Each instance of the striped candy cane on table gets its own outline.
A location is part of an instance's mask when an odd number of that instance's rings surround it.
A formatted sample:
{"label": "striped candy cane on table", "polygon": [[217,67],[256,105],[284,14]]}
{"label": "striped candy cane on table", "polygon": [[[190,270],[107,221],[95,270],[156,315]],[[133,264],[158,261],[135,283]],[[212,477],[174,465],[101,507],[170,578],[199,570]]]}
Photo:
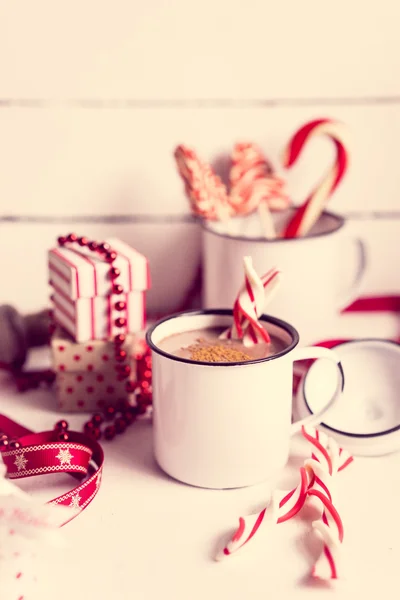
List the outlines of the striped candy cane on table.
{"label": "striped candy cane on table", "polygon": [[210,165],[202,162],[198,157],[194,150],[183,145],[179,145],[175,150],[174,155],[178,171],[185,184],[185,191],[190,203],[193,214],[206,219],[215,220],[226,220],[233,214],[233,210],[228,201],[228,193],[226,187],[218,176],[214,172]]}
{"label": "striped candy cane on table", "polygon": [[237,143],[234,147],[230,172],[230,190],[229,201],[237,215],[246,215],[258,210],[265,237],[273,239],[277,236],[270,210],[283,210],[291,204],[289,198],[284,192],[284,181],[274,174],[272,166],[258,147],[251,143]]}
{"label": "striped candy cane on table", "polygon": [[271,298],[280,283],[280,272],[274,268],[270,270],[260,278],[256,272],[253,266],[251,257],[244,257],[243,261],[245,274],[245,281],[235,301],[233,309],[233,322],[232,326],[221,334],[221,339],[241,339],[246,347],[259,343],[270,343],[270,337],[266,330],[259,321],[259,317],[262,315],[266,304]]}
{"label": "striped candy cane on table", "polygon": [[[300,481],[297,487],[287,494],[278,503],[274,498],[270,504],[258,512],[247,516],[239,518],[239,526],[232,537],[223,549],[216,554],[215,560],[219,561],[240,549],[252,539],[263,523],[266,516],[272,516],[268,513],[273,512],[273,518],[276,523],[283,523],[296,515],[304,505],[309,481],[306,471],[303,467],[300,470]],[[272,509],[275,502],[277,505],[277,509]]]}
{"label": "striped candy cane on table", "polygon": [[312,523],[313,529],[319,533],[324,543],[321,553],[312,570],[312,575],[317,578],[336,579],[338,575],[338,563],[340,546],[343,540],[343,526],[340,516],[332,502],[331,481],[334,476],[348,466],[353,460],[349,453],[338,447],[334,441],[323,433],[309,427],[302,427],[303,437],[313,446],[312,458],[305,461],[304,465],[300,470],[300,480],[297,486],[287,494],[280,501],[276,500],[281,494],[278,489],[274,494],[271,503],[259,512],[239,519],[239,527],[230,540],[216,556],[217,561],[234,553],[250,541],[255,535],[265,520],[269,513],[273,513],[272,520],[277,524],[282,523],[296,516],[306,503],[312,503],[319,511],[319,518]]}
{"label": "striped candy cane on table", "polygon": [[333,141],[336,151],[336,157],[335,162],[316,188],[312,191],[304,203],[298,208],[293,217],[286,226],[281,237],[288,238],[301,237],[307,235],[320,216],[328,199],[336,189],[343,178],[348,168],[349,156],[346,147],[346,132],[343,125],[330,119],[318,119],[308,123],[298,130],[289,142],[284,153],[283,164],[286,169],[292,167],[299,157],[305,145],[311,138],[321,135],[326,135]]}
{"label": "striped candy cane on table", "polygon": [[303,427],[302,432],[313,448],[312,458],[305,461],[305,467],[311,474],[310,486],[307,494],[309,502],[318,513],[319,518],[313,521],[312,526],[314,530],[318,532],[323,541],[322,551],[313,568],[312,573],[313,577],[324,579],[336,579],[338,575],[338,564],[340,557],[340,546],[343,541],[343,526],[340,516],[333,504],[333,485],[336,475],[345,468],[353,461],[353,457],[346,451],[340,448],[333,439],[315,429]]}

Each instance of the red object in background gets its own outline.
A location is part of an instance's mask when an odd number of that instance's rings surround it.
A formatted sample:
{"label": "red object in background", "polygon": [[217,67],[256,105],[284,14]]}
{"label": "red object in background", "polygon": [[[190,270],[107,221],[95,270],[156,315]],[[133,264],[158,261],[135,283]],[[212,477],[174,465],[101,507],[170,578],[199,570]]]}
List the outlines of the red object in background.
{"label": "red object in background", "polygon": [[[96,495],[100,486],[104,459],[103,449],[95,440],[84,434],[68,430],[68,422],[59,420],[52,431],[34,433],[25,427],[0,414],[0,453],[7,470],[7,474],[10,479],[18,479],[38,475],[53,473],[67,473],[82,482],[65,494],[50,501],[51,504],[66,506],[75,509],[71,516],[62,526],[74,518],[89,505]],[[94,470],[93,463],[97,466]]]}
{"label": "red object in background", "polygon": [[377,297],[366,297],[358,299],[346,308],[343,312],[389,312],[400,313],[400,296],[381,296]]}

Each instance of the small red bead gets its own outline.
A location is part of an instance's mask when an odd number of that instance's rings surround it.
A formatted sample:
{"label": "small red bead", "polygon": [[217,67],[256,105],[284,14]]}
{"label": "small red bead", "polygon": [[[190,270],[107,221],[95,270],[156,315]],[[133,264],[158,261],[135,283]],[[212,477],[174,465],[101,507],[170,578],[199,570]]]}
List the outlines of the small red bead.
{"label": "small red bead", "polygon": [[152,399],[151,395],[147,394],[139,394],[137,397],[137,401],[138,405],[142,405],[147,406],[151,405],[152,401]]}
{"label": "small red bead", "polygon": [[105,408],[104,415],[106,420],[111,420],[114,418],[116,411],[115,407],[113,406],[108,406]]}
{"label": "small red bead", "polygon": [[88,244],[89,249],[92,251],[96,251],[98,247],[98,246],[97,242],[93,241],[90,241]]}
{"label": "small red bead", "polygon": [[140,384],[143,389],[149,388],[150,384],[148,381],[141,381]]}
{"label": "small red bead", "polygon": [[9,439],[7,435],[3,433],[3,434],[0,435],[0,446],[8,446],[9,442]]}
{"label": "small red bead", "polygon": [[133,393],[136,389],[137,385],[136,382],[130,381],[128,381],[125,386],[125,391],[126,389],[127,393]]}
{"label": "small red bead", "polygon": [[78,242],[80,246],[86,246],[90,243],[89,242],[88,238],[83,236],[78,238]]}
{"label": "small red bead", "polygon": [[105,258],[106,262],[112,263],[117,257],[117,253],[114,251],[108,251],[107,253],[106,251]]}
{"label": "small red bead", "polygon": [[121,272],[119,271],[121,270],[116,267],[112,267],[110,271],[110,276],[113,280],[114,279],[120,276]]}
{"label": "small red bead", "polygon": [[62,246],[63,245],[66,243],[67,239],[65,236],[62,236],[58,237],[58,244]]}
{"label": "small red bead", "polygon": [[125,420],[121,417],[120,417],[115,420],[115,427],[117,434],[120,434],[124,432],[126,428],[127,425]]}
{"label": "small red bead", "polygon": [[67,241],[71,243],[77,241],[78,237],[75,233],[69,233],[67,237]]}
{"label": "small red bead", "polygon": [[118,311],[121,311],[125,309],[126,307],[126,302],[122,301],[117,301],[115,305],[115,309]]}
{"label": "small red bead", "polygon": [[91,420],[94,425],[97,426],[101,425],[103,422],[103,417],[100,413],[96,413],[92,416]]}
{"label": "small red bead", "polygon": [[117,403],[116,407],[119,412],[122,412],[126,411],[129,406],[129,403],[124,399],[119,399]]}
{"label": "small red bead", "polygon": [[147,409],[147,405],[144,403],[140,403],[142,404],[138,404],[136,408],[137,408],[137,413],[138,415],[142,415],[146,413]]}
{"label": "small red bead", "polygon": [[62,431],[68,429],[69,425],[67,421],[65,420],[59,420],[55,425],[55,429]]}
{"label": "small red bead", "polygon": [[122,345],[125,341],[126,337],[124,334],[119,334],[115,336],[114,340],[114,344],[118,346]]}
{"label": "small red bead", "polygon": [[101,438],[101,431],[99,427],[95,427],[91,430],[90,435],[93,439],[98,440]]}
{"label": "small red bead", "polygon": [[58,435],[58,437],[59,441],[63,441],[65,442],[69,440],[69,436],[68,433],[64,432],[60,432]]}
{"label": "small red bead", "polygon": [[126,319],[122,317],[120,317],[115,320],[115,326],[118,327],[124,327],[126,324]]}
{"label": "small red bead", "polygon": [[115,437],[116,433],[115,427],[112,425],[108,425],[104,430],[104,438],[109,441],[113,439]]}
{"label": "small red bead", "polygon": [[105,253],[109,251],[110,251],[111,247],[109,246],[111,245],[106,242],[101,242],[98,246],[98,251],[101,253]]}
{"label": "small red bead", "polygon": [[118,284],[114,284],[112,288],[113,295],[114,294],[118,295],[122,293],[123,293],[123,289],[122,285]]}
{"label": "small red bead", "polygon": [[122,350],[120,350],[116,353],[115,357],[116,361],[121,362],[123,362],[126,358],[127,354],[126,351]]}
{"label": "small red bead", "polygon": [[150,370],[146,370],[145,372],[144,370],[143,377],[146,379],[151,379],[152,375],[152,371]]}
{"label": "small red bead", "polygon": [[95,427],[93,422],[91,421],[89,421],[84,424],[84,432],[89,435],[94,428]]}
{"label": "small red bead", "polygon": [[21,444],[16,440],[10,440],[9,443],[9,448],[13,449],[17,449],[21,447]]}
{"label": "small red bead", "polygon": [[121,373],[128,374],[128,376],[131,372],[131,367],[128,365],[117,365],[116,368],[117,371]]}
{"label": "small red bead", "polygon": [[127,410],[122,413],[122,418],[123,418],[127,425],[131,425],[135,420],[136,418],[136,414],[133,414],[131,411]]}

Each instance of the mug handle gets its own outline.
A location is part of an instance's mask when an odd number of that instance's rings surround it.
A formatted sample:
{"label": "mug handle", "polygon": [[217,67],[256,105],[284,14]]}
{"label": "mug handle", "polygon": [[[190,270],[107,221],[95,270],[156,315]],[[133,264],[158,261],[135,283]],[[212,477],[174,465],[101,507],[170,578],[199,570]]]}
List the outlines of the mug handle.
{"label": "mug handle", "polygon": [[355,275],[353,280],[349,287],[340,295],[338,303],[338,310],[342,311],[353,302],[357,299],[364,279],[365,269],[366,271],[367,257],[366,246],[363,240],[359,238],[354,238],[351,240],[355,245],[358,257],[358,263]]}
{"label": "mug handle", "polygon": [[332,350],[322,347],[314,346],[313,347],[297,348],[292,352],[293,362],[301,360],[314,359],[327,359],[335,363],[337,367],[338,375],[337,383],[335,391],[330,400],[318,413],[314,413],[296,422],[292,423],[291,428],[291,435],[293,435],[299,431],[305,425],[316,425],[320,424],[324,415],[329,411],[339,398],[344,387],[344,375],[343,370],[339,356]]}

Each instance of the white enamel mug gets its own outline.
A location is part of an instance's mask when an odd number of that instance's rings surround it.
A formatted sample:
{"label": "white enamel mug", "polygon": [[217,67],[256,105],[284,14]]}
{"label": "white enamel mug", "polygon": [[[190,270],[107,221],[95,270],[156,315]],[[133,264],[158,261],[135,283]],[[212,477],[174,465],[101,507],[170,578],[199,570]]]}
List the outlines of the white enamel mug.
{"label": "white enamel mug", "polygon": [[[160,349],[160,342],[170,335],[211,327],[229,327],[232,322],[232,310],[206,310],[180,313],[159,321],[147,332],[147,342],[152,351],[153,379],[153,437],[155,458],[161,469],[177,480],[199,487],[219,489],[243,487],[274,479],[288,459],[290,438],[304,424],[318,423],[340,396],[343,386],[343,374],[339,360],[333,351],[319,347],[297,348],[299,337],[297,331],[288,323],[267,315],[260,317],[269,333],[283,341],[287,347],[274,356],[242,363],[212,363],[196,362],[169,354]],[[296,423],[291,424],[293,369],[294,361],[314,358],[328,359],[337,365],[337,379],[329,401],[318,412]]]}
{"label": "white enamel mug", "polygon": [[[243,281],[243,256],[252,256],[254,268],[261,275],[274,266],[282,271],[282,284],[268,305],[268,313],[296,324],[302,343],[309,344],[331,335],[334,322],[340,311],[356,299],[360,289],[366,262],[364,245],[360,239],[352,239],[346,235],[344,218],[325,211],[308,236],[303,238],[267,240],[261,236],[261,223],[257,214],[235,218],[230,221],[231,232],[227,235],[225,223],[218,222],[203,222],[203,229],[203,306],[208,309],[232,306]],[[293,212],[292,210],[274,214],[277,231],[281,230]],[[355,275],[348,272],[353,263]],[[352,277],[351,284],[345,281]]]}

